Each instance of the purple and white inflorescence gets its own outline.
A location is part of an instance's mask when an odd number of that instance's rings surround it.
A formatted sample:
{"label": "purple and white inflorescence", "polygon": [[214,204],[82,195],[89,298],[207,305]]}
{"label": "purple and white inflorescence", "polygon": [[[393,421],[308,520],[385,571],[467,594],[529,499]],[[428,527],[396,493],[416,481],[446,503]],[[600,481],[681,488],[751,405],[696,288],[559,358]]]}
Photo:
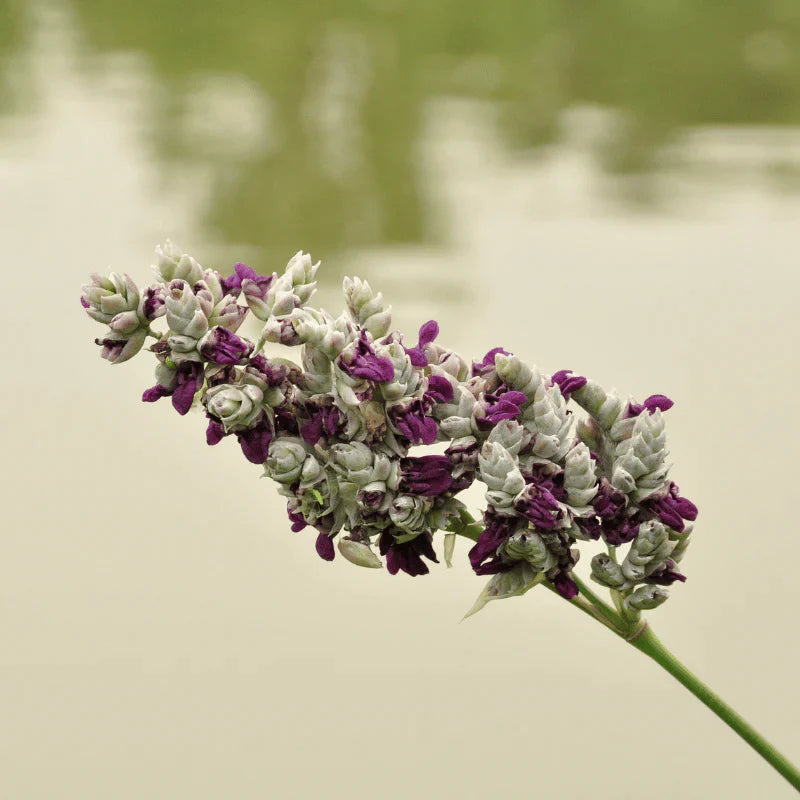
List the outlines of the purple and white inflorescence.
{"label": "purple and white inflorescence", "polygon": [[[491,575],[490,596],[510,596],[545,580],[567,599],[579,591],[572,576],[580,541],[602,540],[608,551],[591,559],[591,575],[633,613],[663,603],[669,583],[686,580],[677,569],[698,511],[668,476],[663,414],[673,405],[663,394],[628,402],[566,369],[548,377],[499,346],[473,364],[437,343],[439,324],[426,321],[413,343],[391,328],[391,314],[380,293],[358,278],[344,280],[345,311],[337,317],[310,306],[318,266],[303,251],[293,256],[282,274],[262,275],[240,263],[229,278],[203,266],[168,242],[157,250],[156,283],[141,292],[127,275],[93,276],[80,299],[87,313],[109,329],[97,342],[105,359],[118,364],[141,352],[148,336],[157,361],[155,385],[143,392],[146,403],[168,397],[180,415],[200,406],[207,417],[206,440],[211,445],[235,437],[248,461],[261,465],[285,497],[292,531],[314,528],[316,552],[331,561],[337,549],[350,562],[371,568],[386,565],[390,573],[425,574],[438,559],[432,543],[437,530],[452,536],[476,527],[457,495],[477,480],[486,486],[481,532],[468,554],[476,574]],[[262,351],[266,342],[300,348],[297,361],[267,357]],[[249,313],[265,324],[257,343],[236,333]],[[446,442],[444,454],[411,454],[412,448]],[[567,403],[573,403],[585,413],[575,416]],[[153,329],[164,318],[167,331]]]}

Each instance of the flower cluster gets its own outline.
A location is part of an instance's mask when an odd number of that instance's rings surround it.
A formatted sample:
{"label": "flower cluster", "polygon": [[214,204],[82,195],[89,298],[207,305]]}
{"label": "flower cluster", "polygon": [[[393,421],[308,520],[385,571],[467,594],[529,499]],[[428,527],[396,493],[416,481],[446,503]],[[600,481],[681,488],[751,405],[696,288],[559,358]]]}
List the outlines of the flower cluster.
{"label": "flower cluster", "polygon": [[[424,323],[414,345],[391,327],[391,314],[381,295],[360,279],[344,279],[345,311],[337,317],[310,306],[318,265],[300,251],[281,274],[261,275],[242,263],[226,278],[169,244],[157,249],[156,283],[141,292],[127,275],[93,276],[80,299],[89,316],[110,328],[97,342],[105,359],[118,364],[139,353],[149,335],[156,360],[156,383],[142,394],[147,403],[168,397],[180,415],[195,406],[205,410],[208,445],[235,436],[247,460],[260,465],[286,498],[292,531],[315,528],[317,554],[331,561],[337,548],[347,560],[365,567],[381,567],[383,555],[390,573],[427,574],[429,561],[438,561],[432,542],[435,531],[444,530],[447,563],[455,534],[477,530],[458,494],[477,480],[486,486],[482,528],[468,556],[476,574],[492,576],[483,600],[518,594],[543,581],[569,599],[578,592],[571,572],[578,559],[578,541],[603,540],[609,551],[591,559],[592,578],[610,589],[619,607],[633,614],[664,602],[666,586],[685,577],[677,571],[697,510],[667,477],[663,413],[673,404],[658,394],[640,404],[627,401],[566,370],[547,377],[500,347],[472,364],[437,343],[438,323]],[[269,358],[262,351],[267,342],[300,348],[297,360]],[[236,334],[248,313],[264,324],[257,343]],[[444,454],[411,455],[413,448],[446,442]],[[567,402],[580,406],[588,415],[577,422]],[[158,318],[166,320],[165,332],[152,328]],[[624,558],[616,548],[627,545]]]}

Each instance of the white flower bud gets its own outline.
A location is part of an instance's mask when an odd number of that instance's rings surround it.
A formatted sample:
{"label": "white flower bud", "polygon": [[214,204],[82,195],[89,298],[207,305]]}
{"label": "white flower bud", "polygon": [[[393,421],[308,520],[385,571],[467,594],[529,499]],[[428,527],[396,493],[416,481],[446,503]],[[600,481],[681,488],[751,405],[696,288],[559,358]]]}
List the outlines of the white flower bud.
{"label": "white flower bud", "polygon": [[376,339],[383,337],[388,333],[391,323],[391,309],[385,307],[382,293],[375,294],[368,283],[358,278],[351,279],[345,276],[343,284],[343,290],[348,309],[354,321],[369,332]]}
{"label": "white flower bud", "polygon": [[261,417],[262,412],[263,394],[257,386],[251,385],[238,386],[230,384],[219,384],[208,389],[203,398],[203,402],[209,413],[221,422],[226,432],[248,429]]}
{"label": "white flower bud", "polygon": [[535,434],[532,452],[538,457],[558,462],[562,459],[572,444],[570,433],[572,422],[559,386],[555,384],[548,388],[542,382],[537,389],[532,402],[522,408],[521,418],[524,425]]}
{"label": "white flower bud", "polygon": [[392,521],[397,527],[409,532],[422,532],[426,527],[426,516],[431,507],[431,499],[413,495],[401,495],[396,497],[389,510],[389,515]]}
{"label": "white flower bud", "polygon": [[606,587],[618,589],[626,586],[626,580],[621,568],[610,556],[605,553],[599,553],[594,556],[591,561],[591,577],[598,583]]}
{"label": "white flower bud", "polygon": [[483,446],[479,455],[479,471],[481,480],[487,485],[486,500],[497,512],[507,515],[515,515],[513,505],[516,498],[525,487],[525,481],[518,467],[516,458],[499,443],[487,441]]}
{"label": "white flower bud", "polygon": [[266,307],[273,316],[283,316],[290,313],[296,308],[302,307],[311,297],[316,289],[316,284],[313,280],[320,263],[312,264],[310,255],[299,251],[288,263],[284,273],[273,281],[267,292],[266,299]]}
{"label": "white flower bud", "polygon": [[595,461],[591,458],[589,448],[581,442],[570,450],[565,459],[565,468],[564,487],[567,492],[568,503],[576,509],[587,509],[589,504],[597,493],[598,489],[597,479],[595,473]]}
{"label": "white flower bud", "polygon": [[654,412],[643,411],[635,418],[629,436],[618,443],[615,449],[615,458],[612,475],[612,484],[617,488],[627,493],[634,492],[634,500],[640,501],[664,486],[668,472],[665,429],[663,415],[657,408]]}
{"label": "white flower bud", "polygon": [[182,280],[176,280],[169,283],[166,298],[166,319],[170,330],[176,334],[185,336],[196,340],[203,336],[209,329],[208,319],[203,311],[199,301],[189,284]]}
{"label": "white flower bud", "polygon": [[596,422],[591,416],[578,421],[576,427],[576,434],[578,438],[588,446],[590,450],[600,453],[602,452],[602,432]]}
{"label": "white flower bud", "polygon": [[495,358],[495,368],[499,377],[513,390],[523,392],[528,398],[528,402],[524,404],[523,408],[530,404],[540,388],[545,387],[545,379],[536,367],[531,368],[516,356],[511,355],[497,354]]}
{"label": "white flower bud", "polygon": [[137,354],[145,343],[146,331],[140,328],[129,335],[119,333],[110,329],[103,339],[95,339],[95,343],[102,347],[101,357],[113,364],[122,363],[128,360]]}
{"label": "white flower bud", "polygon": [[670,555],[674,547],[674,543],[669,540],[666,528],[662,523],[653,520],[640,524],[638,534],[631,544],[629,551],[621,566],[622,572],[626,579],[632,583],[638,583],[660,567]]}
{"label": "white flower bud", "polygon": [[613,390],[607,393],[600,385],[589,379],[584,386],[570,394],[573,399],[592,416],[593,416],[603,429],[607,431],[622,417],[625,405],[619,397]]}
{"label": "white flower bud", "polygon": [[270,444],[268,457],[265,463],[265,475],[272,478],[280,483],[289,484],[299,480],[307,454],[306,446],[302,439],[295,437],[282,437],[273,440]]}
{"label": "white flower bud", "polygon": [[547,571],[557,564],[556,557],[547,547],[541,536],[530,528],[513,534],[498,550],[501,554],[512,560],[524,560],[531,564],[537,572]]}
{"label": "white flower bud", "polygon": [[156,248],[157,263],[152,267],[159,281],[167,283],[177,279],[185,280],[192,285],[203,278],[203,267],[193,258],[186,254],[182,254],[179,248],[168,239],[164,244]]}
{"label": "white flower bud", "polygon": [[502,420],[493,427],[486,441],[499,444],[513,456],[517,456],[522,448],[530,442],[531,435],[524,427],[514,420]]}
{"label": "white flower bud", "polygon": [[664,587],[656,585],[644,585],[639,587],[629,596],[624,601],[623,605],[628,610],[640,611],[653,609],[659,606],[667,600],[669,595],[668,590]]}
{"label": "white flower bud", "polygon": [[381,394],[387,402],[394,402],[404,397],[415,395],[420,385],[420,374],[413,366],[403,347],[397,342],[393,342],[386,346],[375,345],[374,349],[377,355],[389,358],[392,362],[394,369],[394,376],[393,381],[379,384]]}
{"label": "white flower bud", "polygon": [[524,488],[525,482],[518,468],[516,458],[500,444],[496,442],[487,441],[483,446],[479,455],[479,468],[481,480],[492,490],[500,491],[516,495]]}
{"label": "white flower bud", "polygon": [[[82,302],[88,315],[99,322],[110,325],[117,316],[129,312],[137,312],[140,300],[140,293],[132,279],[126,274],[111,273],[107,278],[97,273],[91,273],[92,283],[82,286]],[[119,333],[126,333],[131,331],[118,330]]]}

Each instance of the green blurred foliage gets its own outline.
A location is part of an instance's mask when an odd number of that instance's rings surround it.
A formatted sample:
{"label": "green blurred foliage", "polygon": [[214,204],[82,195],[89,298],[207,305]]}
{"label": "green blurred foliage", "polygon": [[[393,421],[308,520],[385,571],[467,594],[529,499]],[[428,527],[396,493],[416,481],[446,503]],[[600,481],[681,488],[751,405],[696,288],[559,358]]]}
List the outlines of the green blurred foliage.
{"label": "green blurred foliage", "polygon": [[25,99],[31,98],[31,92],[24,71],[13,67],[14,60],[30,46],[31,20],[25,0],[0,0],[0,114],[8,114],[16,111]]}
{"label": "green blurred foliage", "polygon": [[[169,168],[202,164],[213,183],[213,199],[206,222],[223,241],[249,245],[264,259],[285,257],[300,241],[307,250],[329,253],[357,246],[427,240],[433,236],[420,166],[420,144],[426,117],[426,101],[447,94],[493,101],[501,108],[501,133],[508,147],[525,148],[558,141],[561,113],[575,106],[594,105],[618,110],[625,124],[599,155],[607,170],[645,173],[658,159],[660,148],[689,127],[708,124],[800,124],[800,3],[796,0],[660,0],[656,3],[574,0],[406,0],[291,0],[136,0],[65,0],[76,18],[81,45],[89,56],[132,51],[144,56],[154,88],[149,117],[141,123],[159,161]],[[210,150],[194,129],[198,89],[211,76],[244,84],[267,100],[269,136],[241,151],[235,119],[226,127],[224,106],[208,100],[207,114],[232,142]],[[12,27],[0,33],[0,49],[15,43],[21,34]],[[103,70],[103,59],[87,58],[88,69]]]}

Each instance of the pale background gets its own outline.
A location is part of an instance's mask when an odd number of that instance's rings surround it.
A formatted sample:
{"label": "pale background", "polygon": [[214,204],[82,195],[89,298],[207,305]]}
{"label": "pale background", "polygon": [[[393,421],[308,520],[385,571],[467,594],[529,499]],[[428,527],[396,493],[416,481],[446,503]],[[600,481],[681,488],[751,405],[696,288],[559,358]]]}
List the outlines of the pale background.
{"label": "pale background", "polygon": [[[536,48],[510,55],[479,40],[484,10],[450,29],[445,15],[418,25],[402,3],[376,4],[321,20],[307,3],[273,21],[265,4],[194,2],[186,17],[155,4],[0,2],[0,244],[5,280],[0,566],[0,798],[529,798],[790,798],[790,787],[666,673],[549,593],[535,591],[458,622],[481,588],[458,544],[456,566],[415,579],[318,559],[310,532],[290,533],[280,497],[230,441],[208,449],[201,414],[179,418],[167,402],[143,406],[138,397],[153,381],[148,355],[112,369],[90,341],[103,330],[82,314],[77,297],[88,272],[113,267],[147,284],[153,246],[169,235],[204,263],[227,272],[236,259],[270,272],[301,247],[322,258],[320,303],[337,309],[340,276],[357,272],[386,294],[404,331],[436,315],[444,343],[471,357],[502,344],[549,372],[566,366],[639,398],[665,392],[677,403],[667,416],[675,479],[702,510],[684,567],[690,579],[650,618],[661,639],[796,762],[800,757],[796,462],[800,436],[797,397],[800,98],[796,15],[791,4],[772,3],[750,17],[732,3],[727,33],[680,4],[665,39],[646,39],[673,19],[629,20],[631,30],[604,29],[613,79],[591,83],[604,58],[579,63],[585,41],[563,16],[537,21]],[[692,60],[672,46],[700,26],[709,41],[705,57]],[[645,70],[653,90],[610,93]],[[626,73],[616,62],[616,37],[637,50]]]}

